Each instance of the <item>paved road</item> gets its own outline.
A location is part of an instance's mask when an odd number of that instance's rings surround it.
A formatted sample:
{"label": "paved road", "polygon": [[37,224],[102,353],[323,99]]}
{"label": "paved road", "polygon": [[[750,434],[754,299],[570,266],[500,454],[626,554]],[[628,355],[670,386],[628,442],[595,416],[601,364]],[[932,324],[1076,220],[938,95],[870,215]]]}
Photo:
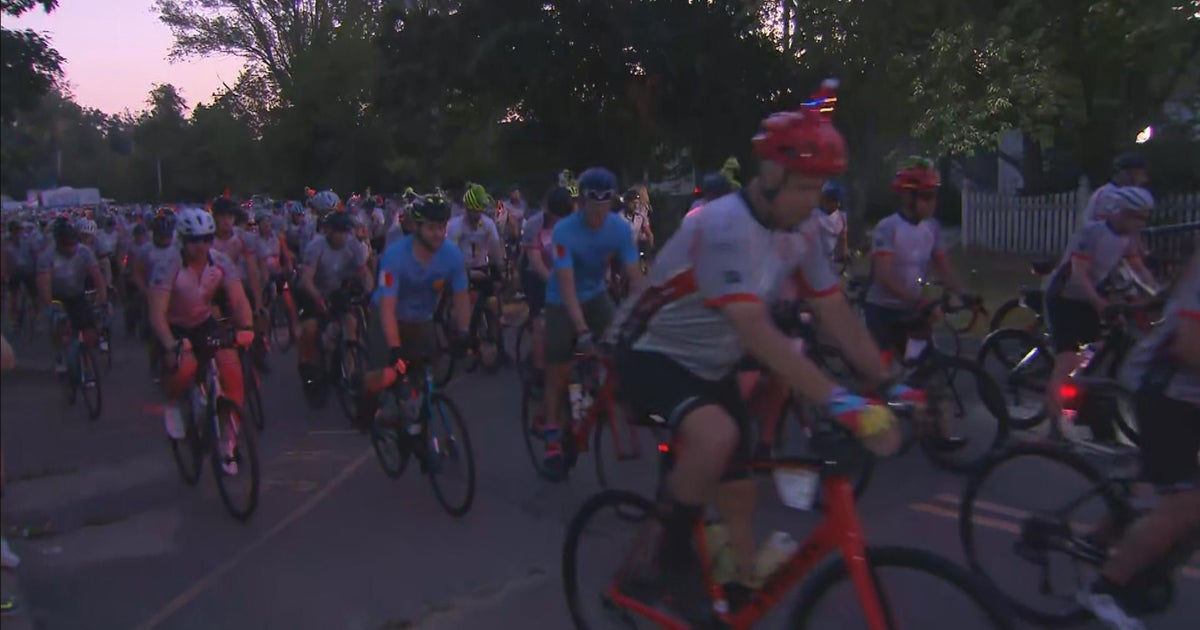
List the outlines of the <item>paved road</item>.
{"label": "paved road", "polygon": [[[380,472],[366,439],[350,430],[334,404],[320,413],[308,410],[301,400],[291,354],[271,358],[274,371],[266,380],[267,428],[260,441],[265,480],[258,512],[249,524],[237,524],[224,513],[209,473],[195,489],[180,483],[162,433],[158,398],[147,381],[145,359],[126,342],[118,345],[116,366],[104,382],[105,408],[99,422],[88,423],[82,409],[65,407],[49,373],[27,370],[4,375],[0,400],[9,483],[4,495],[4,518],[14,549],[24,558],[19,577],[36,627],[51,629],[203,629],[216,628],[369,630],[411,628],[448,629],[570,628],[559,577],[560,553],[566,521],[598,485],[586,459],[569,484],[550,485],[534,478],[518,429],[519,396],[514,373],[459,378],[449,390],[469,422],[477,456],[479,485],[473,510],[463,519],[450,518],[439,508],[426,481],[412,471],[394,482]],[[961,563],[956,526],[961,479],[935,470],[920,452],[885,463],[861,503],[862,518],[871,542],[924,547]],[[1200,616],[1200,570],[1179,580],[1176,608],[1150,620],[1154,628],[1182,628]],[[802,536],[816,519],[781,507],[764,479],[759,519],[764,530],[774,527]],[[999,506],[987,521],[996,534],[994,549],[1005,550],[1003,535],[1016,525],[1013,513]],[[18,355],[35,364],[47,362],[41,345],[17,340]],[[932,627],[969,627],[942,615]],[[912,600],[933,611],[931,595],[918,593]],[[812,628],[832,628],[835,622],[821,617]],[[622,476],[648,485],[645,473]],[[763,627],[785,627],[778,615]],[[1030,479],[1027,492],[1039,493],[1041,485]]]}

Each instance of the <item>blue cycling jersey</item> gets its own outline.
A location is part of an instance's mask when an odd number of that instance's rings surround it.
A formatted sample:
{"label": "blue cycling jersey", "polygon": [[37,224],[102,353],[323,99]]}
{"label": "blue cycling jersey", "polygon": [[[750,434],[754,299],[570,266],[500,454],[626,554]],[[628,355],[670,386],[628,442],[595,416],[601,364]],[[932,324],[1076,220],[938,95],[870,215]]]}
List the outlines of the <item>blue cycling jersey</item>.
{"label": "blue cycling jersey", "polygon": [[630,224],[615,214],[609,213],[600,228],[593,230],[586,222],[582,210],[560,220],[554,228],[552,238],[554,256],[553,271],[547,284],[546,301],[550,304],[562,304],[557,271],[566,268],[573,269],[577,295],[580,302],[585,302],[607,290],[605,278],[610,258],[615,255],[625,265],[634,264],[638,259],[638,253],[633,240]]}
{"label": "blue cycling jersey", "polygon": [[378,305],[380,298],[384,296],[397,298],[396,316],[399,321],[412,323],[430,321],[442,292],[447,286],[452,294],[466,290],[468,284],[464,259],[460,250],[451,242],[445,241],[434,254],[428,265],[423,264],[414,257],[412,250],[414,237],[410,234],[387,247],[380,262],[377,286],[372,299],[374,305]]}

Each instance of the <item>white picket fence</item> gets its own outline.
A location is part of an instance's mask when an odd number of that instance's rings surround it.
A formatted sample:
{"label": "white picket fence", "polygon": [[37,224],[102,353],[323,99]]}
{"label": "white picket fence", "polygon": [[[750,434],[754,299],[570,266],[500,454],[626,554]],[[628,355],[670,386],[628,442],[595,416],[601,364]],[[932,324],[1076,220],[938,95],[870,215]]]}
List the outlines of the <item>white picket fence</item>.
{"label": "white picket fence", "polygon": [[[962,245],[966,248],[995,252],[1055,257],[1061,254],[1071,235],[1083,220],[1083,213],[1092,192],[1085,179],[1081,178],[1079,188],[1069,192],[1039,196],[1019,197],[975,190],[965,181],[962,193]],[[1200,223],[1200,192],[1168,196],[1160,200],[1151,222],[1154,226]]]}

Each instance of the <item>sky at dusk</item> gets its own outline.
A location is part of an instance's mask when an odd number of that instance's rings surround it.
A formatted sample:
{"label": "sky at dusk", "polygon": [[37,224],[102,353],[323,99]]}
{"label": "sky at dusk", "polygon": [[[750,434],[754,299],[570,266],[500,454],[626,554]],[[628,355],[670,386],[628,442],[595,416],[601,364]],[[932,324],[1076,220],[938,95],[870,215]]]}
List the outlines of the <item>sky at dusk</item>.
{"label": "sky at dusk", "polygon": [[170,30],[159,21],[152,8],[153,0],[60,0],[58,9],[47,15],[39,7],[17,18],[4,17],[5,28],[16,29],[29,28],[49,36],[53,47],[65,58],[65,76],[78,103],[110,113],[117,113],[127,109],[136,113],[144,108],[149,91],[156,83],[172,83],[180,90],[190,109],[199,103],[210,101],[212,95],[226,83],[233,84],[243,61],[231,57],[195,59],[172,64],[166,59],[172,40]]}

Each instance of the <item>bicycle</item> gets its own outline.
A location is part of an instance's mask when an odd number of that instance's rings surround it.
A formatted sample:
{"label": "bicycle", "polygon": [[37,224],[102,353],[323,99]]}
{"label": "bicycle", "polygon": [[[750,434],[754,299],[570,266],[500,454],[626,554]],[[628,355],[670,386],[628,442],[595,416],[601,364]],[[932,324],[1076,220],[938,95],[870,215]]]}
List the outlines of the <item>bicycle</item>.
{"label": "bicycle", "polygon": [[[202,473],[202,458],[208,453],[221,500],[234,519],[245,522],[252,516],[257,506],[260,478],[260,467],[253,430],[244,430],[242,409],[232,400],[226,397],[221,386],[215,356],[219,350],[239,348],[236,338],[236,333],[226,320],[217,320],[217,326],[204,337],[201,347],[193,347],[193,353],[200,362],[193,384],[183,398],[180,406],[185,426],[185,438],[169,440],[171,451],[183,481],[190,486],[196,486]],[[249,480],[243,501],[238,501],[229,485],[234,476]],[[220,446],[232,430],[234,436],[233,450],[227,459]],[[231,462],[237,466],[237,474],[226,473],[224,465]]]}
{"label": "bicycle", "polygon": [[[556,424],[558,428],[557,440],[562,448],[566,466],[561,473],[548,469],[543,463],[543,455],[550,440],[547,428],[533,425],[533,409],[540,401],[540,392],[528,385],[523,388],[521,416],[521,430],[528,454],[537,476],[552,482],[565,482],[581,454],[592,448],[597,481],[602,488],[610,488],[615,470],[606,470],[604,459],[606,432],[611,438],[611,448],[617,462],[628,462],[640,460],[643,450],[643,439],[637,427],[617,412],[613,366],[610,358],[596,353],[576,353],[571,367],[569,381],[563,398],[565,408],[555,415],[543,409],[544,422]],[[555,423],[549,419],[556,416],[559,422]]]}
{"label": "bicycle", "polygon": [[[345,290],[343,294],[330,300],[337,306],[330,307],[330,316],[324,320],[318,334],[319,364],[325,367],[326,382],[331,382],[339,405],[347,419],[353,424],[357,422],[357,411],[363,378],[366,373],[366,350],[362,340],[367,331],[365,310],[366,300],[365,293],[356,285]],[[353,318],[356,331],[354,339],[348,339],[343,324],[348,317]]]}
{"label": "bicycle", "polygon": [[[449,515],[460,518],[472,507],[475,490],[475,464],[469,434],[456,405],[440,391],[431,369],[428,365],[423,370],[420,389],[413,387],[407,374],[403,374],[390,367],[385,370],[385,378],[393,382],[383,393],[380,410],[370,424],[371,444],[381,467],[388,478],[397,479],[403,475],[412,456],[416,456],[422,473],[428,476],[436,498]],[[448,496],[449,485],[442,477],[446,463],[461,462],[466,466],[462,499],[456,502]]]}
{"label": "bicycle", "polygon": [[[281,352],[287,353],[295,343],[295,329],[285,301],[276,290],[278,283],[272,280],[264,290],[264,302],[268,317],[267,321],[268,339],[272,347],[279,348]],[[290,283],[285,278],[282,282],[284,292],[289,290]]]}
{"label": "bicycle", "polygon": [[255,427],[260,433],[265,429],[265,414],[261,394],[261,374],[254,364],[254,360],[251,352],[245,349],[239,348],[239,359],[243,377],[245,401],[244,407],[250,416]]}
{"label": "bicycle", "polygon": [[[1033,285],[1021,285],[1018,290],[1018,296],[1005,302],[996,310],[989,323],[989,331],[994,332],[1001,329],[1012,328],[1033,332],[1044,329],[1044,321],[1042,313],[1044,308],[1044,292],[1040,284]],[[1059,265],[1057,260],[1036,260],[1030,262],[1029,268],[1032,276],[1041,279],[1049,275]],[[1012,325],[1023,321],[1028,322],[1023,325]],[[1023,315],[1013,316],[1019,313]]]}
{"label": "bicycle", "polygon": [[110,372],[113,366],[113,351],[112,347],[113,339],[111,332],[112,313],[106,305],[97,305],[95,302],[96,290],[86,290],[85,297],[90,305],[97,328],[97,348],[100,354],[105,356],[103,362]]}
{"label": "bicycle", "polygon": [[[492,374],[498,371],[504,351],[502,332],[500,321],[496,313],[492,311],[489,304],[492,298],[496,299],[497,309],[501,306],[496,286],[499,280],[490,269],[471,269],[470,273],[479,272],[488,274],[486,278],[471,278],[469,282],[472,310],[469,327],[468,338],[473,340],[475,349],[470,355],[474,360],[465,367],[466,372],[472,372],[481,367],[485,372]],[[490,351],[484,351],[485,346],[491,346]]]}
{"label": "bicycle", "polygon": [[[1095,574],[1108,557],[1108,544],[1102,538],[1118,541],[1139,514],[1133,505],[1135,484],[1140,483],[1128,464],[1104,451],[1103,456],[1116,460],[1104,466],[1092,463],[1084,454],[1097,451],[1092,445],[1074,443],[1070,445],[1030,442],[1014,445],[992,459],[971,478],[962,497],[959,518],[959,536],[971,571],[983,577],[1020,617],[1043,626],[1064,627],[1085,622],[1092,615],[1076,602],[1075,594],[1089,583],[1085,574]],[[1133,585],[1144,594],[1135,614],[1149,614],[1169,607],[1173,592],[1172,574],[1200,548],[1200,536],[1194,541],[1177,544],[1171,553],[1137,577]],[[1082,482],[1082,490],[1073,488],[1067,499],[1047,508],[1028,510],[1009,507],[1013,499],[1029,495],[1028,481],[1058,484],[1068,477]],[[1036,473],[1021,476],[1020,487],[1008,492],[991,484],[1008,476],[1017,478],[1018,462],[1037,464]],[[985,549],[1009,549],[1003,571],[982,561]],[[1051,571],[1062,565],[1051,560],[1061,558],[1073,567],[1073,581],[1059,585]],[[1010,586],[1000,584],[1000,574],[1012,575],[1015,565],[1021,582]],[[1106,527],[1113,531],[1101,536]],[[1136,454],[1125,454],[1126,461]]]}
{"label": "bicycle", "polygon": [[93,421],[98,419],[102,409],[102,393],[100,373],[94,351],[84,340],[84,331],[73,331],[61,301],[51,301],[51,306],[54,310],[50,322],[52,332],[60,341],[59,360],[66,368],[66,373],[59,377],[62,382],[67,403],[73,406],[80,391],[82,391],[88,418]]}
{"label": "bicycle", "polygon": [[[1046,385],[1053,370],[1056,353],[1051,348],[1048,334],[1037,335],[1021,329],[1000,329],[988,335],[978,351],[976,363],[1000,384],[1010,423],[1013,428],[1027,430],[1039,426],[1048,416],[1045,404]],[[1113,379],[1136,340],[1127,328],[1127,319],[1133,319],[1141,329],[1151,326],[1149,314],[1163,306],[1161,299],[1146,302],[1112,305],[1102,317],[1102,336],[1100,340],[1086,345],[1081,349],[1081,362],[1074,372],[1080,376],[1096,376],[1102,373]],[[1136,440],[1135,432],[1130,426],[1121,430],[1131,439]]]}
{"label": "bicycle", "polygon": [[[863,449],[856,439],[825,421],[814,443],[814,456],[789,457],[757,462],[753,465],[773,469],[780,498],[790,509],[811,510],[815,487],[819,484],[826,499],[821,509],[823,518],[816,528],[739,608],[731,608],[728,593],[714,576],[704,524],[698,522],[694,535],[694,548],[701,551],[704,582],[716,615],[726,628],[745,630],[762,620],[794,587],[801,587],[787,627],[822,627],[813,620],[826,618],[816,611],[835,587],[848,582],[857,596],[858,605],[833,604],[832,615],[860,611],[871,629],[938,627],[947,614],[960,613],[970,616],[970,621],[955,624],[964,628],[1009,628],[1010,622],[989,591],[968,572],[930,552],[910,548],[867,546],[856,509],[853,491],[847,476],[855,467]],[[692,627],[654,605],[669,587],[658,570],[653,542],[663,539],[662,513],[652,501],[637,494],[619,490],[606,490],[589,499],[571,520],[563,550],[562,576],[568,608],[576,628],[587,629],[605,627],[599,620],[586,616],[582,607],[597,595],[605,617],[623,622],[623,627],[639,627],[636,617],[668,630],[685,630]],[[637,544],[628,550],[603,549],[606,559],[619,558],[622,564],[612,577],[607,571],[599,593],[581,589],[580,555],[585,543],[599,547],[606,539],[584,539],[585,534],[601,529],[597,521],[608,513],[639,513],[641,518],[623,520],[641,524]],[[954,602],[939,596],[935,612],[930,610],[928,589],[921,589],[899,598],[897,592],[910,586],[911,578],[882,588],[881,569],[911,569],[933,579],[966,599],[956,608]],[[897,612],[931,613],[932,620],[896,624]],[[902,610],[904,602],[922,602]],[[641,589],[644,598],[627,592]],[[664,459],[672,456],[667,448]]]}

